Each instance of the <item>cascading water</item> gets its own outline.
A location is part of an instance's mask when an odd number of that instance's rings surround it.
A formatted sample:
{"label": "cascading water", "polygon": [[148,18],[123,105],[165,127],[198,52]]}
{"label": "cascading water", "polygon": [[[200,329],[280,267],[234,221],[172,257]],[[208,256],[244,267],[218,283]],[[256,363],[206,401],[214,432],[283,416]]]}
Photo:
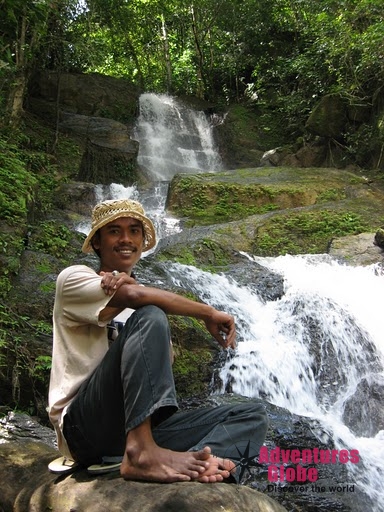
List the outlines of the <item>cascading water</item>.
{"label": "cascading water", "polygon": [[212,127],[204,112],[188,109],[170,96],[147,93],[140,96],[140,113],[135,129],[134,138],[140,142],[139,148],[138,163],[148,171],[155,181],[170,181],[175,173],[184,172],[212,172],[221,169],[221,160],[215,148],[212,132]]}
{"label": "cascading water", "polygon": [[[176,173],[185,172],[213,172],[221,169],[221,159],[215,147],[211,125],[204,112],[188,109],[170,96],[147,93],[140,96],[140,113],[134,131],[134,137],[139,143],[138,163],[148,171],[153,183],[140,191],[136,186],[128,187],[115,183],[108,186],[96,185],[95,190],[96,203],[103,199],[113,199],[124,198],[139,199],[146,211],[154,222],[158,235],[158,239],[179,232],[179,226],[178,219],[163,216],[169,182]],[[77,230],[86,234],[90,231],[90,223],[88,219],[77,226]]]}
{"label": "cascading water", "polygon": [[273,259],[257,259],[258,263],[285,276],[285,294],[280,300],[264,302],[249,288],[238,285],[224,276],[208,274],[195,268],[174,264],[167,269],[176,284],[190,290],[203,300],[220,309],[230,312],[237,318],[239,343],[235,353],[229,353],[226,362],[220,370],[222,385],[220,392],[224,392],[230,384],[230,390],[244,396],[264,398],[297,414],[318,419],[339,449],[359,450],[361,464],[347,464],[352,479],[378,505],[372,510],[382,511],[384,502],[382,479],[384,472],[384,430],[378,431],[374,437],[354,435],[344,422],[343,415],[345,401],[352,396],[362,379],[384,375],[384,344],[381,321],[381,297],[384,284],[384,273],[375,267],[352,267],[341,265],[326,256],[286,256]]}

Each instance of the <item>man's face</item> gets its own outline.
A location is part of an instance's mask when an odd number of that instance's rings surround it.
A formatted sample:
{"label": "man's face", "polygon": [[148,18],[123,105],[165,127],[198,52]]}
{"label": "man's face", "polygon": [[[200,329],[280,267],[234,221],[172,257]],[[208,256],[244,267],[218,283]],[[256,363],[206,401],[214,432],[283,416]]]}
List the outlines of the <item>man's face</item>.
{"label": "man's face", "polygon": [[95,235],[92,240],[94,248],[99,251],[101,264],[100,271],[111,272],[116,269],[121,272],[125,272],[130,275],[132,269],[139,260],[141,256],[144,243],[144,232],[142,224],[139,220],[129,217],[125,218],[123,217],[115,220],[102,227]]}

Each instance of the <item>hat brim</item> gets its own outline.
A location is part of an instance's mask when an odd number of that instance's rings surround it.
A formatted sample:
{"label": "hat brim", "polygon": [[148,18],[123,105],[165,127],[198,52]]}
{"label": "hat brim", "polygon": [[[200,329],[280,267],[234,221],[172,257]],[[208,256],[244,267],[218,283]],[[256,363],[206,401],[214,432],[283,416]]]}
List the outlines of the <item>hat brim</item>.
{"label": "hat brim", "polygon": [[93,237],[99,229],[113,221],[118,218],[127,217],[136,219],[142,222],[143,226],[145,239],[145,243],[143,247],[143,253],[155,247],[156,243],[156,232],[153,224],[151,220],[145,216],[137,212],[133,211],[124,211],[122,212],[116,212],[114,215],[108,216],[108,218],[100,222],[95,226],[91,230],[84,242],[82,248],[82,252],[86,253],[90,253],[94,252],[91,242]]}

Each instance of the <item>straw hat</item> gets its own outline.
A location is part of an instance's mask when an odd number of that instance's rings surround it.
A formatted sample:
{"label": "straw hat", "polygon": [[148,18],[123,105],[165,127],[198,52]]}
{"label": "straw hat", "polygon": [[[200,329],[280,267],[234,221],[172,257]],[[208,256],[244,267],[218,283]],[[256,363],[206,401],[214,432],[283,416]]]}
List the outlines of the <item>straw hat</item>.
{"label": "straw hat", "polygon": [[141,221],[143,225],[145,242],[143,251],[147,251],[156,245],[156,234],[154,226],[150,219],[145,216],[145,212],[142,206],[139,202],[129,199],[120,199],[116,200],[107,200],[98,204],[93,208],[92,215],[92,226],[91,230],[83,244],[82,251],[86,253],[89,253],[93,251],[91,243],[92,238],[99,229],[117,218],[128,217],[136,219]]}

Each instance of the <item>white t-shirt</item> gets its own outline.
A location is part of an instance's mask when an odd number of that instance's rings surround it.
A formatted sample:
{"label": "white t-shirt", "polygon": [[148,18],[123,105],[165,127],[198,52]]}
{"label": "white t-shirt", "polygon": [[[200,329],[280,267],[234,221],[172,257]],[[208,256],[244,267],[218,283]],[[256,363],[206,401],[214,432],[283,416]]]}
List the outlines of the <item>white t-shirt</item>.
{"label": "white t-shirt", "polygon": [[[68,406],[76,395],[81,385],[92,373],[101,361],[108,349],[107,324],[116,314],[116,310],[110,312],[112,316],[103,322],[99,321],[99,315],[111,299],[111,295],[106,295],[101,286],[101,277],[92,269],[84,265],[74,265],[63,270],[58,277],[56,285],[56,294],[53,315],[53,348],[52,365],[49,389],[49,417],[56,433],[59,451],[65,456],[71,457],[68,447],[62,432],[64,415]],[[123,312],[126,319],[135,311],[128,308]]]}

